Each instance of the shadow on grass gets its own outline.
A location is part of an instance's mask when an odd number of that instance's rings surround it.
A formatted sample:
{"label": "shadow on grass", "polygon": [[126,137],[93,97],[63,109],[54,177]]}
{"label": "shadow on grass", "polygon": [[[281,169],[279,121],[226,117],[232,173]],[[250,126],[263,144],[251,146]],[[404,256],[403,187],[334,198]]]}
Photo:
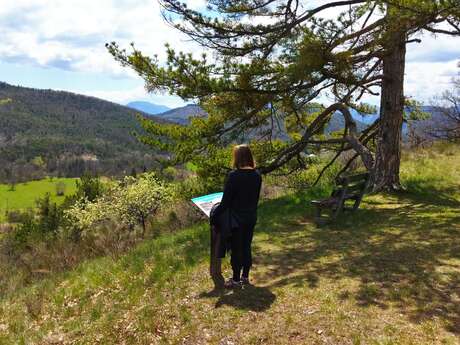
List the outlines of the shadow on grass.
{"label": "shadow on grass", "polygon": [[[258,231],[267,235],[271,243],[277,243],[280,250],[264,249],[264,244],[260,242],[257,264],[268,269],[258,279],[272,287],[287,285],[317,287],[322,278],[334,279],[351,278],[360,280],[359,289],[353,292],[346,291],[338,292],[341,299],[353,298],[360,307],[375,305],[382,308],[388,308],[390,304],[398,308],[415,322],[436,317],[443,320],[448,330],[460,334],[460,222],[460,203],[454,196],[460,194],[460,188],[451,188],[403,193],[399,195],[388,195],[383,199],[375,197],[364,203],[364,207],[353,214],[344,215],[335,223],[317,227],[311,221],[312,210],[308,207],[308,197],[273,201],[271,205],[264,205]],[[287,207],[285,212],[270,212],[274,209],[280,209],[286,203],[304,207],[300,212]]]}
{"label": "shadow on grass", "polygon": [[214,290],[208,293],[203,293],[199,296],[200,298],[219,297],[215,305],[216,309],[225,305],[238,309],[258,312],[266,311],[272,304],[275,301],[276,297],[267,287],[260,287],[252,285],[247,285],[240,289],[234,289],[229,292],[228,290]]}

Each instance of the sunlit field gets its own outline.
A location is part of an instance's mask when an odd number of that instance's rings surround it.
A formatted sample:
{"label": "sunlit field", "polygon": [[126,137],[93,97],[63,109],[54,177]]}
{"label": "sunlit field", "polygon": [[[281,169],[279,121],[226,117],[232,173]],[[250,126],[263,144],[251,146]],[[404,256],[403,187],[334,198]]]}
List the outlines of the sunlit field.
{"label": "sunlit field", "polygon": [[[50,194],[51,200],[58,203],[63,201],[66,195],[70,195],[74,192],[76,187],[75,182],[78,179],[72,178],[48,178],[46,179],[17,184],[16,184],[12,190],[11,185],[4,184],[0,184],[0,222],[5,220],[5,214],[7,211],[20,210],[25,210],[29,208],[34,208],[36,199],[44,197],[48,193]],[[58,197],[57,192],[58,184],[62,184],[64,193],[64,194]]]}

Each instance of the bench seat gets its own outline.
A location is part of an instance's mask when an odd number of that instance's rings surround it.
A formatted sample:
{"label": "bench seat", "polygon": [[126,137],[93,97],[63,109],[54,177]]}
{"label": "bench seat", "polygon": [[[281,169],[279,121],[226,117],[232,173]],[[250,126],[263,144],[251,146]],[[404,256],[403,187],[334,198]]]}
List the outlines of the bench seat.
{"label": "bench seat", "polygon": [[[345,210],[349,210],[354,211],[358,209],[361,201],[368,188],[369,174],[367,173],[360,174],[352,175],[337,178],[337,185],[330,197],[320,200],[312,200],[311,204],[316,207],[316,220],[320,222],[323,209],[330,209],[332,213],[330,218],[335,219],[339,213]],[[353,207],[346,207],[346,201],[354,201]]]}

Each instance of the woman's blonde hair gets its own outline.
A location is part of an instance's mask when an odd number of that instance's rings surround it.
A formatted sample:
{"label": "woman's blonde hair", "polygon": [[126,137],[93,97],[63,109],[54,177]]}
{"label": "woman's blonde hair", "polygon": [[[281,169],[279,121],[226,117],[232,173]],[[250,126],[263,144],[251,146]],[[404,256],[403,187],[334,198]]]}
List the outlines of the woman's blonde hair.
{"label": "woman's blonde hair", "polygon": [[236,169],[244,167],[250,167],[255,168],[256,166],[252,153],[248,145],[244,144],[240,145],[237,145],[233,147],[233,155],[232,153],[233,158],[232,165],[234,169]]}

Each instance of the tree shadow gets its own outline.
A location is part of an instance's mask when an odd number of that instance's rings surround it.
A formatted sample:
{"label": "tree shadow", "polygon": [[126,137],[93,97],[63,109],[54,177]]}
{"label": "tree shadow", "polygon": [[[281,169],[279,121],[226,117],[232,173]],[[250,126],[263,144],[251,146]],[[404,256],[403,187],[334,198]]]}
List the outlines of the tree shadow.
{"label": "tree shadow", "polygon": [[258,312],[266,311],[276,299],[276,295],[273,294],[268,287],[264,287],[251,285],[246,285],[242,288],[234,289],[230,291],[222,289],[212,291],[207,293],[203,293],[198,296],[201,298],[206,298],[219,297],[215,304],[215,308],[219,308],[225,305],[230,306],[236,309],[247,310]]}
{"label": "tree shadow", "polygon": [[[257,279],[262,282],[271,282],[269,288],[287,285],[317,287],[322,278],[334,279],[351,278],[360,280],[358,290],[341,292],[339,298],[344,299],[353,298],[358,306],[365,307],[372,305],[382,308],[396,307],[414,322],[429,319],[435,316],[443,320],[447,330],[459,334],[460,330],[460,240],[460,203],[453,195],[459,191],[450,189],[427,193],[403,193],[399,195],[387,195],[384,201],[374,197],[355,213],[343,215],[337,222],[318,227],[312,225],[311,230],[299,231],[299,227],[288,222],[282,230],[279,226],[270,227],[270,212],[257,230],[269,234],[270,239],[276,238],[282,250],[265,250],[260,245],[256,263],[266,269]],[[308,209],[309,215],[304,222],[309,223],[314,210]],[[275,224],[282,224],[284,219],[277,219]]]}

